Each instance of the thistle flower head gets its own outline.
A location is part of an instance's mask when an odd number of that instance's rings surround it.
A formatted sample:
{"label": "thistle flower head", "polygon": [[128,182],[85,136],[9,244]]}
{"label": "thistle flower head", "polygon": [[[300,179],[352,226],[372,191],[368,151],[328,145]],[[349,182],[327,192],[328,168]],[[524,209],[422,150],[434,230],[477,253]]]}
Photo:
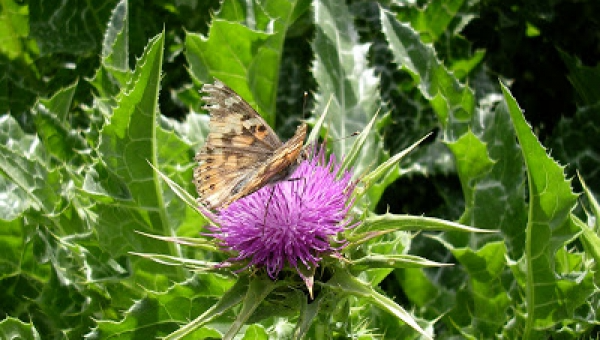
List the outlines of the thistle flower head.
{"label": "thistle flower head", "polygon": [[348,228],[351,220],[346,216],[352,204],[350,197],[355,185],[348,170],[337,176],[340,165],[332,154],[327,161],[323,148],[314,149],[313,156],[299,164],[288,179],[262,188],[256,192],[238,200],[220,211],[215,217],[218,226],[211,227],[212,235],[219,240],[223,249],[238,254],[228,261],[247,261],[247,266],[265,267],[269,276],[274,279],[286,265],[296,269],[303,278],[299,265],[307,269],[314,269],[324,254],[337,252],[345,244],[344,240],[335,237]]}

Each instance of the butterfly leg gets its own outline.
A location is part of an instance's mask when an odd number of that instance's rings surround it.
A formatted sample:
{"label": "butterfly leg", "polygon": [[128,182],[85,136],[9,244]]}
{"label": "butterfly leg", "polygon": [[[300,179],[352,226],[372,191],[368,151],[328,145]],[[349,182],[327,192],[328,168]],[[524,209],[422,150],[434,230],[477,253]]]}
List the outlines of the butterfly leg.
{"label": "butterfly leg", "polygon": [[[263,238],[264,236],[264,232],[265,228],[264,227],[266,224],[266,219],[268,212],[270,204],[274,195],[275,185],[272,185],[271,188],[271,192],[265,208],[265,213],[263,217]],[[284,181],[294,181],[303,180],[306,185],[306,179],[302,177],[298,178],[289,178]]]}
{"label": "butterfly leg", "polygon": [[265,230],[264,226],[266,226],[266,219],[268,212],[269,206],[273,197],[275,188],[274,184],[272,187],[271,185],[271,190],[265,209],[265,213],[263,217],[263,229],[262,227],[263,235],[262,235],[264,238],[264,234]]}

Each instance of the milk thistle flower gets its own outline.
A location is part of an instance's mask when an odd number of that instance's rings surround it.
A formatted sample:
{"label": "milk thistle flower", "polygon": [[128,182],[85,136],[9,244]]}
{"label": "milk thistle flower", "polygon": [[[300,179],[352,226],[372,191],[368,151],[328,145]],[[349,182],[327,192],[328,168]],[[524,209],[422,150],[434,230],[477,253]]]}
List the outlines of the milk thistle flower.
{"label": "milk thistle flower", "polygon": [[351,225],[352,220],[347,216],[352,203],[350,198],[356,183],[352,181],[352,172],[344,171],[338,175],[341,164],[337,162],[333,154],[326,160],[324,147],[313,149],[313,156],[299,164],[288,179],[262,188],[256,192],[234,202],[214,215],[217,226],[210,227],[213,236],[220,241],[220,245],[223,250],[238,254],[227,261],[230,262],[247,261],[244,269],[251,266],[264,267],[271,278],[275,279],[286,264],[295,269],[303,279],[307,279],[302,273],[302,269],[312,270],[317,267],[324,254],[336,253],[345,245],[345,241],[337,236]]}

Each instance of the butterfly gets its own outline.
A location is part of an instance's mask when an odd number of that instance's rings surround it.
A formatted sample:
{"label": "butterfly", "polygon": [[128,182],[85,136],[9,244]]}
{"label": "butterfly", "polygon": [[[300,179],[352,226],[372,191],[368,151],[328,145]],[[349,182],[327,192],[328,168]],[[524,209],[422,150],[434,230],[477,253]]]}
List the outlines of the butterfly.
{"label": "butterfly", "polygon": [[284,180],[290,175],[298,164],[307,157],[304,148],[304,142],[307,132],[307,125],[302,122],[291,139],[283,143],[272,129],[254,109],[234,91],[219,80],[215,80],[213,84],[205,84],[201,89],[206,95],[203,99],[206,105],[202,107],[210,113],[209,132],[206,142],[194,158],[200,164],[194,171],[193,180],[199,196],[199,202],[209,209],[224,209],[233,202],[254,192],[269,184]]}

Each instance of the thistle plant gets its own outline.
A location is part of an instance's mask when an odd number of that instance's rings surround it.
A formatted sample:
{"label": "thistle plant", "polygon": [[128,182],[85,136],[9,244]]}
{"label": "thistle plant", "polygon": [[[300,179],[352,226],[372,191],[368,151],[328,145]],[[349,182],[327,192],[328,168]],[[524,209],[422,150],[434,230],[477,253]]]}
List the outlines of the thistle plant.
{"label": "thistle plant", "polygon": [[[285,339],[455,339],[597,339],[600,310],[600,230],[598,124],[600,78],[591,47],[597,45],[595,0],[551,2],[542,6],[515,6],[508,2],[279,0],[154,2],[132,8],[127,0],[102,3],[68,0],[57,2],[7,0],[0,9],[0,80],[0,299],[2,306],[0,332],[5,338],[101,339],[212,338]],[[205,142],[210,126],[199,89],[216,77],[232,87],[281,136],[290,136],[302,116],[310,130],[309,146],[327,139],[287,180],[271,184],[221,210],[207,211],[198,206],[193,190],[194,155]],[[359,137],[344,138],[359,130]]]}
{"label": "thistle plant", "polygon": [[[351,162],[354,152],[340,162],[333,154],[327,155],[325,144],[312,148],[310,156],[297,167],[288,179],[269,185],[213,213],[200,205],[198,212],[211,222],[197,239],[153,237],[181,244],[203,247],[213,239],[215,246],[214,251],[221,252],[228,259],[219,263],[204,263],[182,258],[167,257],[157,254],[137,254],[164,264],[183,265],[193,270],[224,273],[237,276],[238,283],[231,288],[231,292],[244,291],[244,299],[225,294],[224,299],[232,299],[236,301],[222,301],[166,338],[175,339],[190,334],[223,313],[223,304],[229,309],[241,302],[244,313],[240,313],[225,334],[225,338],[233,337],[258,308],[266,304],[280,305],[299,313],[302,320],[302,310],[318,307],[312,313],[328,315],[338,307],[333,301],[346,301],[353,296],[368,299],[380,308],[387,311],[427,338],[432,338],[431,328],[423,327],[402,307],[357,278],[378,267],[431,267],[448,265],[416,256],[401,254],[364,254],[357,258],[358,248],[370,240],[403,230],[397,224],[420,226],[425,225],[438,230],[473,232],[489,232],[447,221],[415,216],[369,218],[360,208],[369,185],[423,141],[424,138],[370,172],[359,176],[352,172]],[[360,150],[373,125],[369,123],[356,140],[351,150]],[[194,199],[168,178],[160,174],[185,201],[193,205]],[[296,300],[292,303],[279,301],[281,296],[302,295],[306,298]],[[305,336],[309,329],[298,326],[294,336],[299,338]],[[306,326],[324,321],[308,319]],[[316,125],[317,132],[325,116]]]}

